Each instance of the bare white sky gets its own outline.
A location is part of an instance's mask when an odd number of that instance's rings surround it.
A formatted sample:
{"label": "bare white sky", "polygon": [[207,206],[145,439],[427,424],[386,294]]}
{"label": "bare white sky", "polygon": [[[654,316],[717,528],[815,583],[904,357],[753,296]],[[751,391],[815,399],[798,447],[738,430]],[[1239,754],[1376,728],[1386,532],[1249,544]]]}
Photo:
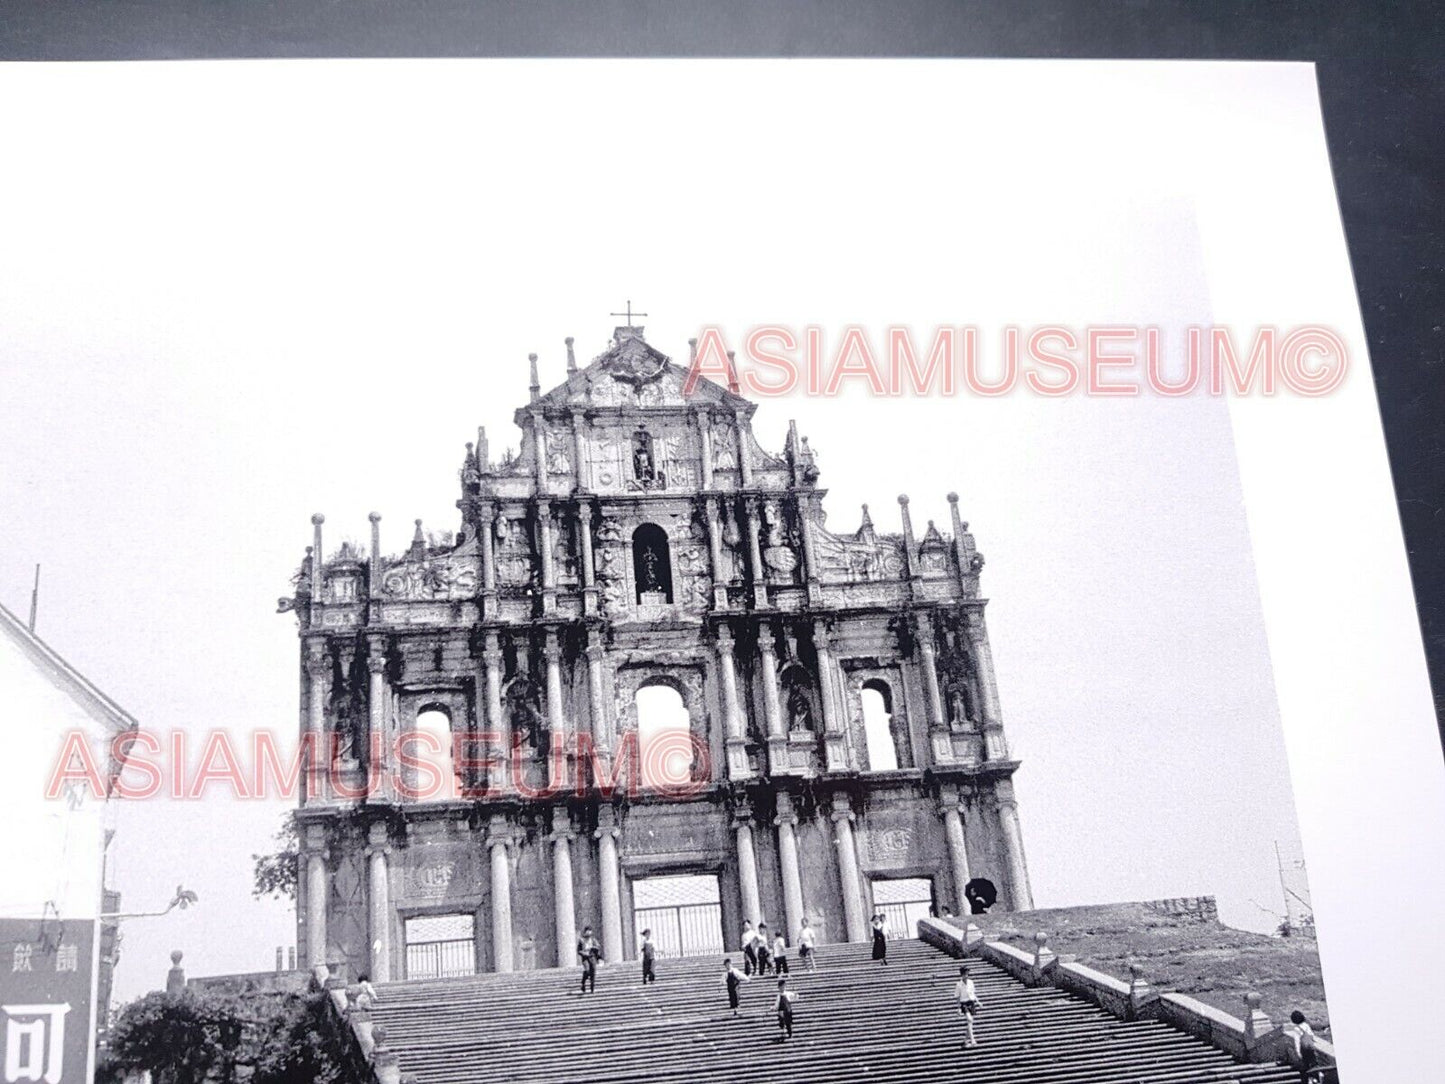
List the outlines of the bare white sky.
{"label": "bare white sky", "polygon": [[[0,98],[28,106],[0,113],[0,477],[0,598],[23,611],[34,561],[45,564],[39,632],[152,730],[296,728],[295,623],[273,612],[323,510],[329,545],[366,536],[368,511],[381,511],[387,547],[404,548],[413,518],[451,530],[462,445],[485,423],[497,449],[516,440],[509,416],[527,396],[526,353],[541,353],[544,387],[561,381],[566,334],[584,359],[601,349],[627,297],[647,312],[648,339],[678,359],[703,323],[741,332],[755,323],[849,325],[979,323],[989,353],[999,324],[1147,322],[1175,330],[1212,319],[1201,202],[1200,148],[1229,159],[1229,117],[1247,109],[1264,132],[1318,123],[1308,69],[1234,65],[394,63],[30,66],[0,70]],[[1227,922],[1260,928],[1273,922],[1251,900],[1281,910],[1272,842],[1298,836],[1227,406],[1205,398],[1042,401],[1019,394],[1005,399],[765,401],[756,420],[764,444],[777,449],[790,416],[818,451],[832,529],[852,529],[866,500],[880,529],[896,529],[898,492],[909,492],[920,532],[955,489],[987,560],[984,582],[1005,720],[1022,769],[1016,781],[1037,905],[1216,893]],[[124,810],[115,874],[130,906],[164,904],[178,881],[199,892],[202,905],[179,917],[127,926],[119,996],[160,986],[173,947],[195,974],[267,968],[294,931],[289,907],[250,900],[250,854],[267,848],[284,804],[213,799]]]}

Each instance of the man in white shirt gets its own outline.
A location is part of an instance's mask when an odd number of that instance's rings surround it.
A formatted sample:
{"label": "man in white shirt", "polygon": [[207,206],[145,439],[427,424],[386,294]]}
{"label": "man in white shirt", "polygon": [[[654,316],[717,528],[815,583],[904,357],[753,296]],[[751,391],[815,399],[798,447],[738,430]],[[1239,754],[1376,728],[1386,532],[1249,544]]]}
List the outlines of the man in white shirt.
{"label": "man in white shirt", "polygon": [[966,1028],[966,1047],[974,1047],[978,1045],[974,1033],[974,1016],[980,1006],[979,1000],[974,982],[970,977],[969,969],[967,965],[960,967],[960,977],[954,988],[954,993],[960,1012],[964,1019]]}
{"label": "man in white shirt", "polygon": [[815,933],[809,923],[808,919],[804,917],[797,941],[800,959],[806,963],[809,970],[816,970],[815,947]]}

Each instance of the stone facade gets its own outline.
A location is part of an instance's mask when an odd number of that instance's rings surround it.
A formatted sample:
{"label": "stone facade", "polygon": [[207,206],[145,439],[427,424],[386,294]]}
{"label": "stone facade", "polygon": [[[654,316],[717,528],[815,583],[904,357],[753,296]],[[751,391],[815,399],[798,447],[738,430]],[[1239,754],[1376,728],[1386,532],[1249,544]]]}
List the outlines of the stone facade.
{"label": "stone facade", "polygon": [[[950,494],[952,533],[915,529],[902,496],[900,533],[876,531],[866,508],[858,530],[837,535],[825,527],[818,467],[807,441],[791,426],[782,455],[763,450],[752,435],[753,403],[704,379],[688,390],[687,372],[645,341],[640,327],[619,327],[607,351],[579,369],[569,340],[567,381],[542,395],[533,356],[531,401],[517,412],[521,451],[493,463],[483,432],[460,467],[460,530],[430,539],[418,523],[410,549],[385,557],[373,513],[371,553],[322,550],[322,516],[313,517],[314,542],[282,607],[300,621],[301,733],[334,750],[328,775],[311,780],[300,810],[299,940],[305,962],[340,964],[378,980],[406,975],[406,920],[429,915],[473,916],[476,970],[572,964],[577,930],[591,924],[610,960],[633,956],[632,885],[641,877],[684,873],[717,875],[724,939],[735,949],[742,920],[767,919],[794,939],[805,916],[823,941],[867,938],[875,881],[899,878],[926,880],[934,903],[964,913],[963,884],[974,877],[993,882],[1002,907],[1031,907],[1022,843],[979,584],[982,560]],[[685,711],[695,749],[687,787],[619,786],[638,726],[639,690],[670,688]],[[456,794],[413,798],[395,739],[440,710],[455,741]],[[886,707],[885,740],[866,729],[863,703],[872,691]]]}

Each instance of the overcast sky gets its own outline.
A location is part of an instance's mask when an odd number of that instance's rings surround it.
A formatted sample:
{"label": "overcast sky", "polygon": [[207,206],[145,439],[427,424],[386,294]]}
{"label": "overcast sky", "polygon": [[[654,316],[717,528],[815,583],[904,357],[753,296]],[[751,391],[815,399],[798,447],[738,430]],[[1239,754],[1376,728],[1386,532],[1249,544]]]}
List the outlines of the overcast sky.
{"label": "overcast sky", "polygon": [[[510,413],[527,398],[527,352],[541,353],[543,387],[561,382],[567,334],[584,360],[601,350],[627,298],[646,313],[647,339],[678,359],[701,325],[820,324],[833,344],[844,325],[978,323],[987,354],[1002,323],[1156,323],[1170,332],[1211,319],[1197,154],[1241,108],[1283,129],[1302,120],[1296,76],[1245,66],[689,64],[258,63],[40,67],[0,70],[0,96],[29,106],[0,114],[0,377],[0,599],[23,613],[35,561],[44,563],[39,633],[152,730],[296,730],[296,623],[274,611],[310,537],[309,514],[326,513],[329,546],[367,537],[367,512],[380,511],[386,548],[404,549],[413,519],[453,530],[462,445],[485,423],[495,452],[517,440]],[[1215,400],[874,399],[855,393],[838,402],[800,396],[759,406],[755,427],[773,450],[794,417],[819,456],[831,530],[854,530],[865,500],[880,530],[897,530],[897,494],[908,492],[919,533],[955,489],[984,555],[989,623],[1038,906],[1215,893],[1227,922],[1266,928],[1281,907],[1273,842],[1298,836],[1227,409]],[[184,948],[192,974],[266,969],[295,932],[289,906],[250,900],[251,853],[267,849],[285,804],[152,801],[123,810],[114,870],[129,907],[163,906],[178,881],[200,893],[202,905],[178,917],[126,926],[119,996],[162,985],[170,948]]]}

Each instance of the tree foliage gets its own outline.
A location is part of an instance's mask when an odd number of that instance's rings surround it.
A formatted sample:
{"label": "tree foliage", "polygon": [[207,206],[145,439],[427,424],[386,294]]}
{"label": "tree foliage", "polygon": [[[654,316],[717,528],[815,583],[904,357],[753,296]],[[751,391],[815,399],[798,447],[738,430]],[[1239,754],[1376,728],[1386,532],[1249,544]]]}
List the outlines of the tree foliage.
{"label": "tree foliage", "polygon": [[155,1084],[189,1084],[209,1080],[222,1084],[343,1084],[350,1079],[348,1051],[338,1025],[327,1019],[326,994],[254,993],[240,995],[186,990],[176,994],[152,993],[126,1006],[110,1033],[106,1053],[97,1075],[98,1082],[120,1082],[129,1071],[150,1070]]}
{"label": "tree foliage", "polygon": [[267,897],[296,899],[299,861],[299,840],[294,811],[286,813],[281,829],[274,836],[279,850],[268,854],[253,854],[253,897],[259,899]]}

